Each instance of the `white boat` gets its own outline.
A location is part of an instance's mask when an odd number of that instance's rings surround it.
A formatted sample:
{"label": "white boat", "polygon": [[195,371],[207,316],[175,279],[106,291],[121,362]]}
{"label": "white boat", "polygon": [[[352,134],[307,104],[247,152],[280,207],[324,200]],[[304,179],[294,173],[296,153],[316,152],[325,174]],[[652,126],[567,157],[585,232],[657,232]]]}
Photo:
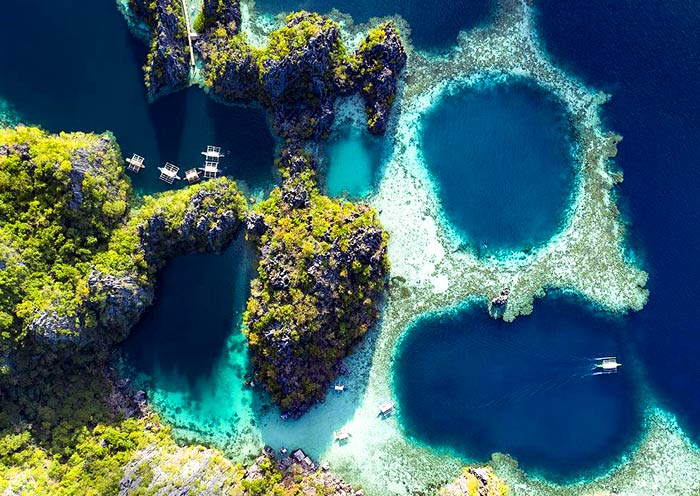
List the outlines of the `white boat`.
{"label": "white boat", "polygon": [[213,146],[207,146],[207,150],[200,153],[203,155],[208,159],[211,159],[217,161],[224,155],[221,152],[221,147]]}
{"label": "white boat", "polygon": [[618,362],[616,357],[612,356],[608,357],[599,357],[595,359],[596,362],[593,368],[597,371],[593,375],[608,374],[617,373],[617,370],[622,364]]}

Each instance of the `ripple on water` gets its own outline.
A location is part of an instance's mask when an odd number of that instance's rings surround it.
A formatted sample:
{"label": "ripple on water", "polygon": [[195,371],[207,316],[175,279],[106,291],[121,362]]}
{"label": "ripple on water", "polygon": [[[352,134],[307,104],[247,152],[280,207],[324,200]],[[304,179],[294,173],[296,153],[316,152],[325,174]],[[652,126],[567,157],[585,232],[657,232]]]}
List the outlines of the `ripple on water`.
{"label": "ripple on water", "polygon": [[243,384],[247,361],[245,339],[239,329],[253,271],[253,255],[242,234],[223,255],[201,254],[178,257],[163,270],[158,279],[157,303],[147,311],[122,347],[127,368],[125,373],[147,391],[153,406],[174,428],[176,434],[221,446],[228,444],[249,424],[251,417],[251,393]]}
{"label": "ripple on water", "polygon": [[563,107],[544,92],[531,85],[517,84],[488,85],[478,89],[465,89],[443,98],[426,116],[423,123],[423,151],[427,166],[436,181],[447,218],[466,239],[476,247],[487,250],[529,249],[547,241],[561,226],[570,198],[575,173],[571,155],[571,130]]}
{"label": "ripple on water", "polygon": [[[532,470],[555,480],[564,480],[593,473],[622,455],[640,433],[642,413],[638,410],[633,370],[627,344],[622,340],[620,321],[607,320],[572,302],[556,298],[541,302],[532,316],[521,318],[510,324],[490,318],[480,311],[462,310],[449,315],[426,317],[411,328],[399,347],[393,373],[394,388],[399,402],[400,422],[409,435],[436,448],[445,448],[467,458],[485,461],[496,451],[513,455],[527,471]],[[619,374],[593,376],[593,357],[615,355],[624,363]]]}

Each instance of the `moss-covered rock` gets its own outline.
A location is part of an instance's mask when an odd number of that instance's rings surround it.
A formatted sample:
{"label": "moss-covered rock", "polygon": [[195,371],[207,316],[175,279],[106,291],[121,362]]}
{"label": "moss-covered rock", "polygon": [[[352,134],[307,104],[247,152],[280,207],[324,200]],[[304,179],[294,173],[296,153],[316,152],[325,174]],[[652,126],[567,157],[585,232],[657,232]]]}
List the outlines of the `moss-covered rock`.
{"label": "moss-covered rock", "polygon": [[[337,376],[342,359],[348,355],[358,340],[376,323],[388,268],[386,252],[387,239],[372,208],[366,205],[333,200],[321,194],[315,186],[313,166],[299,167],[304,157],[297,155],[283,164],[284,184],[272,192],[269,199],[257,206],[249,221],[249,237],[257,242],[260,254],[258,276],[251,284],[251,294],[244,317],[244,331],[247,335],[256,379],[263,384],[274,400],[287,415],[298,416],[324,397],[331,382]],[[289,164],[294,164],[301,170],[295,175],[290,174]]]}
{"label": "moss-covered rock", "polygon": [[[257,101],[268,109],[275,132],[284,139],[292,141],[318,140],[327,137],[334,119],[334,103],[338,97],[360,92],[366,101],[369,127],[374,134],[384,133],[389,110],[395,97],[397,80],[407,60],[397,29],[392,22],[386,23],[371,31],[357,54],[348,54],[342,41],[339,25],[328,17],[304,11],[289,14],[286,19],[286,25],[270,34],[267,46],[261,49],[250,46],[239,32],[236,22],[225,22],[226,14],[218,14],[220,21],[211,21],[211,9],[206,6],[202,16],[205,28],[196,44],[197,51],[202,59],[205,84],[213,93],[231,102],[244,102]],[[220,0],[219,11],[225,11],[238,4],[236,0]]]}
{"label": "moss-covered rock", "polygon": [[439,496],[509,496],[511,492],[507,485],[495,475],[489,467],[466,467],[463,471],[462,475],[453,482],[440,489]]}
{"label": "moss-covered rock", "polygon": [[396,96],[399,77],[405,66],[407,57],[397,29],[394,23],[389,21],[371,30],[355,55],[359,72],[360,92],[364,100],[369,131],[375,134],[381,134],[385,132],[390,110]]}

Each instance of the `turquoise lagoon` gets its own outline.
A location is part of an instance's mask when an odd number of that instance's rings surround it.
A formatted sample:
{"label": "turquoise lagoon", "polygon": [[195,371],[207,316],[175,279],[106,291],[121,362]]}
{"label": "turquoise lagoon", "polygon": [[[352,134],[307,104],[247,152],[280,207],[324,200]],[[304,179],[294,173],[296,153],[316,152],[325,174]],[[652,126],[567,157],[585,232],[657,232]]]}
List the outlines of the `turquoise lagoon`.
{"label": "turquoise lagoon", "polygon": [[155,408],[180,436],[210,443],[223,447],[239,438],[250,425],[252,394],[244,384],[247,368],[246,339],[240,331],[242,313],[249,293],[249,285],[254,272],[254,254],[241,233],[230,248],[221,255],[195,254],[176,258],[159,274],[157,286],[157,303],[146,312],[122,347],[122,363],[125,374],[134,379],[136,387],[144,388]]}
{"label": "turquoise lagoon", "polygon": [[483,252],[514,249],[527,250],[546,242],[561,226],[569,203],[575,174],[571,154],[571,130],[563,107],[542,91],[525,84],[491,84],[475,89],[465,89],[444,97],[423,119],[423,152],[428,169],[437,184],[444,211],[449,221],[466,242]]}
{"label": "turquoise lagoon", "polygon": [[[650,384],[696,441],[700,432],[700,412],[697,313],[692,303],[700,271],[697,252],[698,175],[692,173],[700,141],[696,117],[698,67],[686,61],[697,60],[699,9],[695,5],[594,1],[577,3],[545,1],[538,5],[544,45],[585,80],[614,94],[604,116],[624,137],[617,160],[627,176],[620,193],[629,201],[639,245],[645,246],[652,294],[649,306],[637,315],[610,321],[576,301],[548,298],[536,304],[533,315],[505,325],[476,310],[418,320],[397,349],[394,377],[400,423],[416,442],[485,462],[493,450],[510,452],[526,467],[562,481],[608,466],[633,445],[640,428],[641,390]],[[129,33],[115,2],[12,0],[5,6],[10,20],[0,32],[4,51],[0,96],[27,121],[51,130],[114,131],[123,152],[144,154],[150,167],[132,180],[142,193],[165,190],[152,168],[168,159],[184,167],[198,163],[202,146],[220,143],[229,154],[226,159],[227,173],[263,191],[271,186],[275,143],[261,109],[220,106],[197,87],[147,103],[141,71],[147,47]],[[239,330],[254,258],[241,237],[224,255],[196,255],[177,258],[160,274],[156,305],[149,310],[122,348],[129,376],[148,391],[154,407],[184,436],[226,447],[252,428],[276,446],[294,440],[318,457],[362,398],[362,386],[346,396],[333,396],[298,422],[282,423],[271,408],[261,421],[256,404],[265,407],[265,399],[242,386],[247,369],[245,341]],[[529,86],[511,85],[461,91],[445,98],[423,120],[424,165],[437,184],[448,222],[473,246],[497,250],[521,250],[546,242],[564,220],[573,182],[568,122],[557,104]],[[388,0],[351,2],[259,0],[258,10],[271,13],[303,7],[327,11],[335,7],[363,22],[375,15],[402,14],[412,25],[411,38],[419,48],[440,49],[451,46],[459,31],[486,21],[494,3],[450,1],[426,7],[426,2]],[[376,172],[372,145],[366,148],[362,134],[353,129],[326,144],[328,192],[361,196],[371,191]],[[590,376],[590,358],[604,354],[617,354],[625,365],[616,376]]]}
{"label": "turquoise lagoon", "polygon": [[334,131],[328,141],[324,143],[326,166],[326,186],[328,194],[332,196],[347,196],[353,198],[362,198],[367,196],[375,187],[382,158],[382,148],[385,141],[380,138],[372,136],[368,131],[350,123]]}

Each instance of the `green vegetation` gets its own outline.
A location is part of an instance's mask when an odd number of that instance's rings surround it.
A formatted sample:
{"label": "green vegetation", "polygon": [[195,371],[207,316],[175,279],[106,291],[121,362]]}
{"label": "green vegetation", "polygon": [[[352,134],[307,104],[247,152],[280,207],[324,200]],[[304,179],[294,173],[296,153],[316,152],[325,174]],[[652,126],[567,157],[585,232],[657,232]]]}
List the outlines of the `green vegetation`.
{"label": "green vegetation", "polygon": [[51,136],[36,128],[0,129],[0,270],[0,354],[5,355],[10,347],[23,340],[27,333],[26,324],[40,312],[51,306],[66,310],[83,296],[81,281],[90,269],[91,260],[97,252],[105,249],[111,233],[125,218],[130,187],[122,171],[120,154],[111,135],[98,136],[79,133]]}
{"label": "green vegetation", "polygon": [[[3,373],[9,373],[10,353],[21,351],[40,337],[54,343],[71,340],[85,345],[89,341],[107,344],[123,338],[146,304],[150,303],[154,274],[168,258],[184,251],[220,250],[231,240],[246,210],[245,200],[235,183],[224,178],[146,199],[140,207],[129,213],[130,185],[124,174],[121,156],[112,136],[76,133],[53,136],[35,128],[0,129],[0,353]],[[37,344],[44,354],[47,348]]]}
{"label": "green vegetation", "polygon": [[[386,254],[387,235],[381,230],[374,211],[369,206],[334,200],[323,195],[316,188],[313,172],[307,170],[296,176],[290,176],[288,170],[282,169],[285,185],[274,190],[268,199],[255,209],[269,229],[256,239],[262,253],[257,277],[251,284],[251,294],[244,317],[244,326],[252,355],[252,361],[257,380],[263,383],[275,402],[286,412],[297,415],[325,396],[329,384],[337,375],[340,361],[350,352],[353,346],[377,321],[379,300],[384,288],[388,265]],[[289,201],[290,196],[306,199],[305,204],[295,204]]]}
{"label": "green vegetation", "polygon": [[248,44],[242,34],[220,23],[209,22],[208,27],[195,45],[204,62],[203,67],[205,86],[214,93],[230,101],[244,101],[257,100],[272,112],[273,126],[282,137],[288,139],[308,139],[326,136],[332,118],[327,118],[335,98],[360,91],[367,101],[368,125],[373,132],[380,133],[384,131],[386,116],[396,94],[396,80],[405,63],[405,55],[398,32],[393,23],[387,22],[371,30],[359,50],[354,54],[349,54],[343,44],[339,25],[330,18],[301,10],[286,16],[286,25],[270,33],[266,47],[257,48]]}
{"label": "green vegetation", "polygon": [[509,496],[511,493],[509,488],[506,484],[496,476],[491,468],[487,467],[473,468],[475,467],[465,467],[462,472],[462,475],[454,482],[440,489],[439,496]]}
{"label": "green vegetation", "polygon": [[163,89],[173,89],[183,86],[188,82],[189,72],[189,63],[187,51],[188,39],[188,33],[181,0],[129,0],[129,6],[132,12],[147,25],[151,33],[151,43],[146,62],[143,68],[145,84],[150,98],[154,97]]}

